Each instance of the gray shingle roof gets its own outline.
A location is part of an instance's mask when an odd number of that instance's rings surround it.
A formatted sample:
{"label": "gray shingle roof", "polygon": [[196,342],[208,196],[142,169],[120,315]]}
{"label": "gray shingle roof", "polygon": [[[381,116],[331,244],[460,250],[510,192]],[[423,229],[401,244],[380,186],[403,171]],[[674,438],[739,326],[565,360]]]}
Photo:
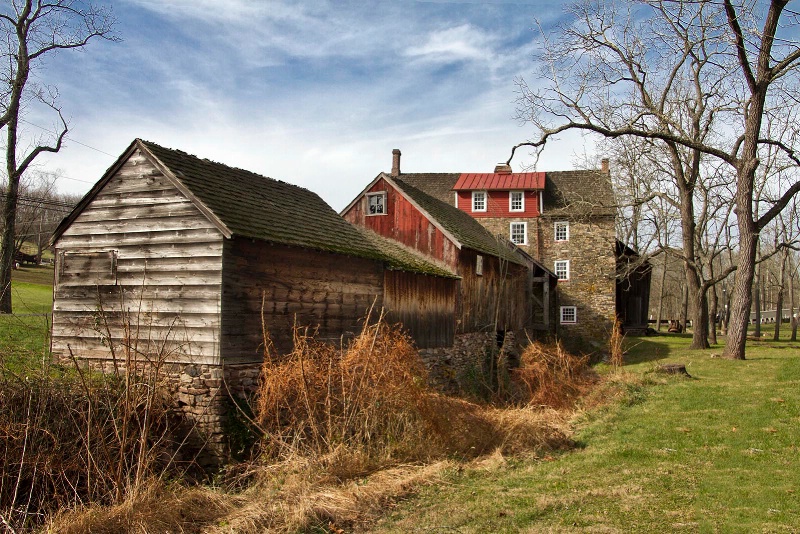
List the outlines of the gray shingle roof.
{"label": "gray shingle roof", "polygon": [[572,171],[547,172],[544,194],[544,202],[545,214],[553,211],[573,215],[615,215],[615,199],[609,174],[596,170],[578,170]]}
{"label": "gray shingle roof", "polygon": [[70,224],[101,190],[135,149],[140,147],[159,162],[234,235],[274,243],[343,254],[382,261],[390,268],[454,278],[451,273],[434,264],[390,247],[378,246],[360,231],[341,217],[315,193],[301,187],[191,155],[182,151],[166,148],[151,142],[137,139],[132,144],[63,221],[54,233],[51,242],[55,242]]}
{"label": "gray shingle roof", "polygon": [[315,193],[301,187],[188,154],[179,150],[169,149],[148,141],[142,141],[143,145],[161,162],[236,235],[277,243],[384,260],[383,254],[370,244],[358,230],[343,219]]}
{"label": "gray shingle roof", "polygon": [[497,239],[473,217],[452,205],[436,198],[402,180],[407,175],[400,175],[400,178],[392,178],[402,190],[464,246],[485,254],[492,255],[505,259],[513,263],[524,264],[522,260]]}

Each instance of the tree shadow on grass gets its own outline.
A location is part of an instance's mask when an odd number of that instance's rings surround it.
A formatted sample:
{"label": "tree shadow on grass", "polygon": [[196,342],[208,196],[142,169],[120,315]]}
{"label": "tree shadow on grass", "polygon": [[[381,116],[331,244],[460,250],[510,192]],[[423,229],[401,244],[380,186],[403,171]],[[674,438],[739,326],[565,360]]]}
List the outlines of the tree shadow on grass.
{"label": "tree shadow on grass", "polygon": [[669,357],[673,351],[673,346],[669,339],[670,337],[677,338],[691,337],[691,334],[669,334],[669,336],[637,337],[627,338],[625,342],[625,364],[634,364],[657,361]]}

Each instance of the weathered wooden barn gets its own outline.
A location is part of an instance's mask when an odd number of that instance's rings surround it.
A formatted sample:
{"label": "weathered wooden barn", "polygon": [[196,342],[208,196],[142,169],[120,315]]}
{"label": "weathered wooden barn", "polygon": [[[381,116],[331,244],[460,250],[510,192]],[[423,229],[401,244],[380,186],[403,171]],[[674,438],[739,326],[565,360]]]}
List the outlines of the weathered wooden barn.
{"label": "weathered wooden barn", "polygon": [[292,326],[309,326],[319,338],[337,340],[359,330],[368,311],[386,309],[390,320],[403,321],[420,348],[452,345],[455,326],[458,274],[414,252],[349,224],[315,194],[306,189],[136,139],[60,225],[51,239],[57,256],[51,345],[54,355],[101,359],[114,358],[113,347],[133,347],[141,357],[159,357],[165,361],[216,366],[262,361],[264,344],[263,325],[279,353],[292,349]]}
{"label": "weathered wooden barn", "polygon": [[630,247],[617,240],[616,247],[617,267],[618,275],[616,281],[616,314],[626,334],[643,335],[647,332],[652,269],[651,264]]}
{"label": "weathered wooden barn", "polygon": [[346,220],[421,253],[460,277],[456,314],[456,334],[475,332],[521,331],[533,321],[529,263],[533,259],[518,254],[514,248],[498,240],[467,214],[388,174],[381,172],[341,213]]}

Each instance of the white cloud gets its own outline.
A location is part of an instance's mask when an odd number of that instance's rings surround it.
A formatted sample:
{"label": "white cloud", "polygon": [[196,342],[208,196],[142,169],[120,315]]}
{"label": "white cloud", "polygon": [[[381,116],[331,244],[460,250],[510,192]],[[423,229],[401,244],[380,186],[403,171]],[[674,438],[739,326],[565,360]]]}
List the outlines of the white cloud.
{"label": "white cloud", "polygon": [[491,62],[495,55],[492,48],[496,40],[483,31],[469,24],[461,25],[432,33],[422,45],[412,46],[405,51],[405,55],[412,57],[435,62],[474,61]]}

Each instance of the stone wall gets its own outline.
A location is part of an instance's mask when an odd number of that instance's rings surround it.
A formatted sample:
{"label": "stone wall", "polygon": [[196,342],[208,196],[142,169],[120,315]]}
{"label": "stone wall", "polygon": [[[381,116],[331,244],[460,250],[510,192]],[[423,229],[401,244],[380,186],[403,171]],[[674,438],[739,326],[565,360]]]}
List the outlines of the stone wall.
{"label": "stone wall", "polygon": [[[527,244],[518,246],[547,268],[554,270],[556,260],[570,260],[570,279],[558,281],[559,306],[576,306],[577,323],[571,324],[559,324],[559,336],[567,349],[574,351],[591,352],[605,352],[615,315],[616,290],[615,281],[615,233],[613,216],[588,216],[579,218],[546,213],[539,218],[484,218],[476,219],[493,234],[509,238],[510,222],[527,222]],[[555,242],[554,226],[556,221],[567,221],[569,225],[569,240]],[[560,320],[560,312],[555,317]]]}
{"label": "stone wall", "polygon": [[[561,324],[559,315],[559,335],[566,348],[574,351],[597,352],[602,353],[607,350],[607,342],[612,329],[615,315],[616,289],[615,231],[613,217],[588,217],[580,220],[543,216],[540,227],[542,261],[549,269],[554,269],[556,260],[569,260],[569,280],[558,281],[559,306],[575,306],[577,322],[573,324]],[[555,241],[554,232],[555,221],[569,220],[569,240],[565,241]]]}
{"label": "stone wall", "polygon": [[446,393],[458,393],[470,388],[466,382],[478,377],[486,363],[489,356],[497,353],[499,361],[512,365],[518,364],[519,352],[516,333],[510,331],[505,333],[502,346],[498,347],[498,335],[494,332],[475,332],[456,335],[453,347],[447,348],[437,348],[420,350],[421,357],[429,374],[429,382],[435,388]]}

